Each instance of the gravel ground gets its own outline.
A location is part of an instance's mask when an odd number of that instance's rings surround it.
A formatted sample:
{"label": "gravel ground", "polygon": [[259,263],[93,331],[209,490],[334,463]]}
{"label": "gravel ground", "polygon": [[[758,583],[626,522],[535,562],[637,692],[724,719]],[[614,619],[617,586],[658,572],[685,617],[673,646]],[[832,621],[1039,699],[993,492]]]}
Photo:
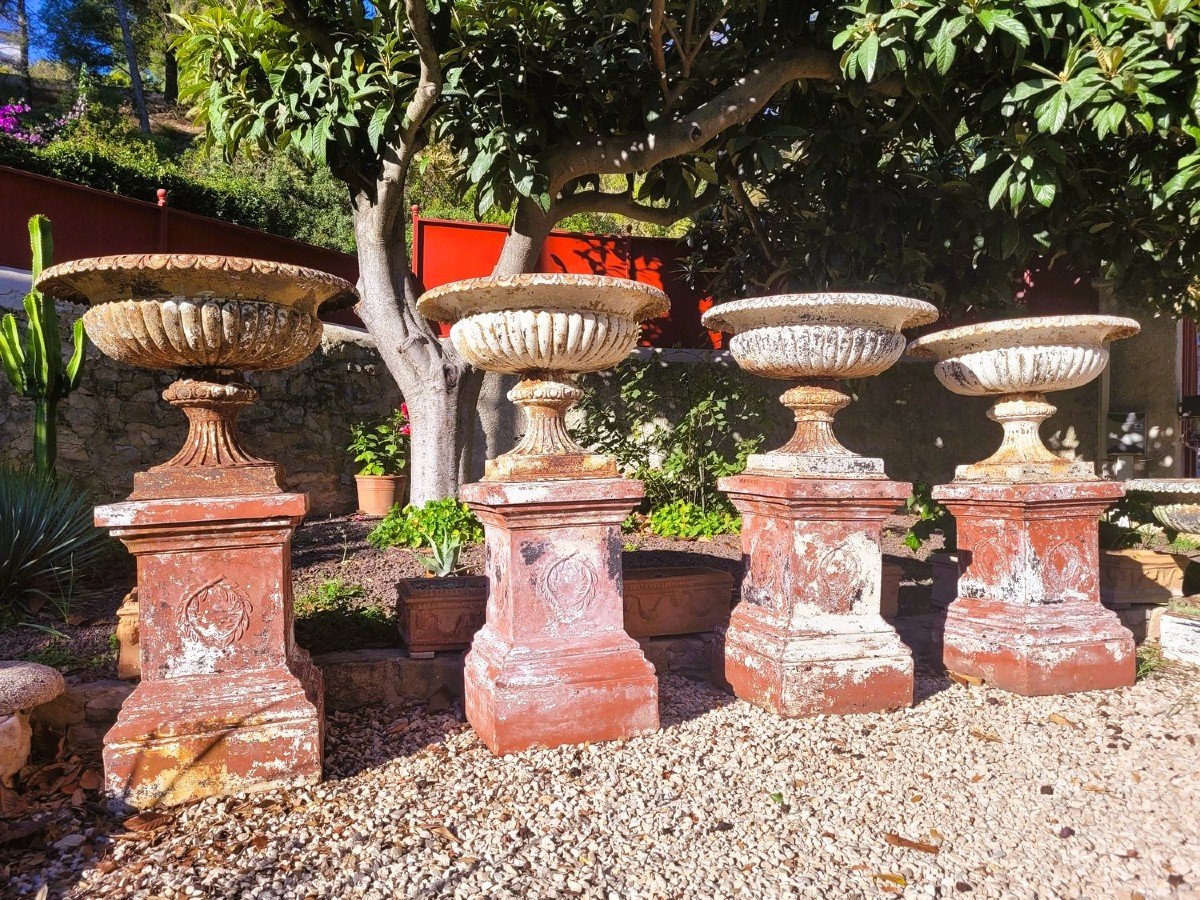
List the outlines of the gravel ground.
{"label": "gravel ground", "polygon": [[663,731],[627,741],[493,757],[463,722],[459,709],[373,709],[330,717],[326,783],[319,786],[204,802],[163,815],[145,814],[125,823],[95,814],[97,806],[84,798],[74,826],[56,824],[50,834],[58,848],[0,854],[0,869],[13,896],[29,896],[48,880],[54,897],[451,897],[525,898],[577,896],[609,898],[843,896],[1200,897],[1200,710],[1194,669],[1158,671],[1130,690],[1033,700],[922,674],[915,708],[891,714],[784,721],[698,683],[671,676],[662,682]]}

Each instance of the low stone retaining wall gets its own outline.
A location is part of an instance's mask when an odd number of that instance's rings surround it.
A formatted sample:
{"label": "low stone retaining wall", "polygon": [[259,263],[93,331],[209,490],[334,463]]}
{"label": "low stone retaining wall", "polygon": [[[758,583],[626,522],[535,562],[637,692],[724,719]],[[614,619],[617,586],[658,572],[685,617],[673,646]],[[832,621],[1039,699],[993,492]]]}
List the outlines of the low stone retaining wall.
{"label": "low stone retaining wall", "polygon": [[[403,648],[368,649],[315,656],[314,661],[324,675],[326,709],[330,712],[347,711],[368,706],[396,706],[424,702],[443,690],[461,698],[463,658],[459,653],[440,653],[432,659],[412,659]],[[132,692],[135,682],[112,679],[91,679],[75,676],[67,678],[67,691],[55,700],[37,708],[30,717],[35,726],[65,735],[67,745],[76,750],[93,751],[100,749],[105,732],[112,726],[124,700]],[[638,642],[660,676],[670,673],[707,680],[715,635],[708,634],[645,639]]]}

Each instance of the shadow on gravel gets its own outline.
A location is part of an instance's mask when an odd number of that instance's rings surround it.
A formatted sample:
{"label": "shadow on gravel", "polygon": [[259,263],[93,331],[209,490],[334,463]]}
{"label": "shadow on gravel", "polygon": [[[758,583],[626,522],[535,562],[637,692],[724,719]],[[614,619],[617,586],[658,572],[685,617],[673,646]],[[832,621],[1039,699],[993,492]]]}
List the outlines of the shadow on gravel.
{"label": "shadow on gravel", "polygon": [[698,718],[712,711],[738,702],[734,695],[709,683],[690,679],[683,676],[667,674],[659,678],[660,725],[663,729]]}
{"label": "shadow on gravel", "polygon": [[[369,707],[351,711],[327,714],[326,727],[324,775],[327,781],[335,781],[353,777],[368,769],[423,752],[444,753],[447,736],[469,729],[460,703],[438,692],[431,701],[403,706]],[[480,741],[477,748],[487,752]]]}

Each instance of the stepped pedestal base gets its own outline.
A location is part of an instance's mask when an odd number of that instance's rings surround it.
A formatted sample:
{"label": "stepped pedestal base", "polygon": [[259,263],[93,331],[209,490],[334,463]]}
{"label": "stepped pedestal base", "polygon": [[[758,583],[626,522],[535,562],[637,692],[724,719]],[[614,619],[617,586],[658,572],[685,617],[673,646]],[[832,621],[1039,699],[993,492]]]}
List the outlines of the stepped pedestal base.
{"label": "stepped pedestal base", "polygon": [[308,507],[302,493],[196,500],[130,501],[96,509],[96,522],[122,540],[137,558],[142,681],[124,704],[117,721],[105,738],[104,759],[106,786],[116,799],[136,808],[184,803],[208,797],[319,781],[322,772],[323,712],[321,677],[306,652],[293,644],[290,537]]}
{"label": "stepped pedestal base", "polygon": [[908,497],[911,485],[879,479],[797,479],[743,474],[722,480],[721,487],[743,515],[743,545],[747,566],[739,604],[733,612],[716,674],[737,696],[784,717],[871,712],[911,705],[913,697],[913,664],[910,651],[880,615],[881,557],[879,542],[884,520]]}
{"label": "stepped pedestal base", "polygon": [[956,599],[949,607],[943,631],[935,647],[947,671],[980,678],[1003,689],[1027,696],[1062,694],[1132,685],[1135,679],[1135,646],[1132,634],[1122,626],[1116,614],[1101,605],[1099,595],[1098,516],[1124,492],[1118,483],[1090,481],[1041,484],[999,483],[986,484],[954,483],[936,488],[933,496],[945,504],[956,518],[961,575]]}
{"label": "stepped pedestal base", "polygon": [[467,718],[486,745],[495,753],[621,738],[658,729],[657,677],[635,641],[623,631],[620,525],[643,495],[640,482],[615,478],[540,482],[482,482],[465,486],[460,494],[485,524],[489,589],[485,626],[476,634],[465,664],[464,693]]}

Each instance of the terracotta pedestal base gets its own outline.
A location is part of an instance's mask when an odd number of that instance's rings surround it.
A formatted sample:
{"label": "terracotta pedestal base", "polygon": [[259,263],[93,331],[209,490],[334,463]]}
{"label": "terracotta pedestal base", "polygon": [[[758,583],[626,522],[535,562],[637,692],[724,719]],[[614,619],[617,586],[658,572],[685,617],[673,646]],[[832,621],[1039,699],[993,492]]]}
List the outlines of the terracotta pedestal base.
{"label": "terracotta pedestal base", "polygon": [[1004,483],[983,484],[954,483],[936,488],[933,493],[956,517],[961,571],[956,599],[949,607],[940,643],[943,663],[948,671],[978,677],[1000,688],[1028,696],[1059,694],[1132,685],[1135,679],[1135,646],[1132,634],[1122,626],[1116,614],[1100,605],[1097,517],[1124,492],[1119,484],[1097,481],[1034,484]]}
{"label": "terracotta pedestal base", "polygon": [[720,485],[743,515],[742,541],[747,566],[739,604],[734,610],[725,637],[723,670],[715,673],[739,697],[785,717],[871,712],[912,705],[913,665],[910,651],[880,615],[881,559],[880,536],[884,520],[909,496],[911,485],[879,479],[798,479],[751,475],[723,478]]}
{"label": "terracotta pedestal base", "polygon": [[106,787],[116,799],[134,807],[178,804],[212,796],[319,781],[322,769],[323,718],[321,677],[305,651],[294,645],[289,538],[308,507],[303,493],[226,498],[132,501],[96,508],[96,522],[122,540],[137,558],[142,680],[122,708],[115,725],[105,737],[104,760]]}
{"label": "terracotta pedestal base", "polygon": [[465,661],[464,688],[466,716],[485,744],[496,754],[557,745],[616,739],[658,729],[657,677],[637,644],[623,629],[623,615],[620,525],[643,495],[641,483],[618,478],[541,482],[481,482],[462,487],[461,495],[485,524],[489,590],[485,625],[476,635]]}

